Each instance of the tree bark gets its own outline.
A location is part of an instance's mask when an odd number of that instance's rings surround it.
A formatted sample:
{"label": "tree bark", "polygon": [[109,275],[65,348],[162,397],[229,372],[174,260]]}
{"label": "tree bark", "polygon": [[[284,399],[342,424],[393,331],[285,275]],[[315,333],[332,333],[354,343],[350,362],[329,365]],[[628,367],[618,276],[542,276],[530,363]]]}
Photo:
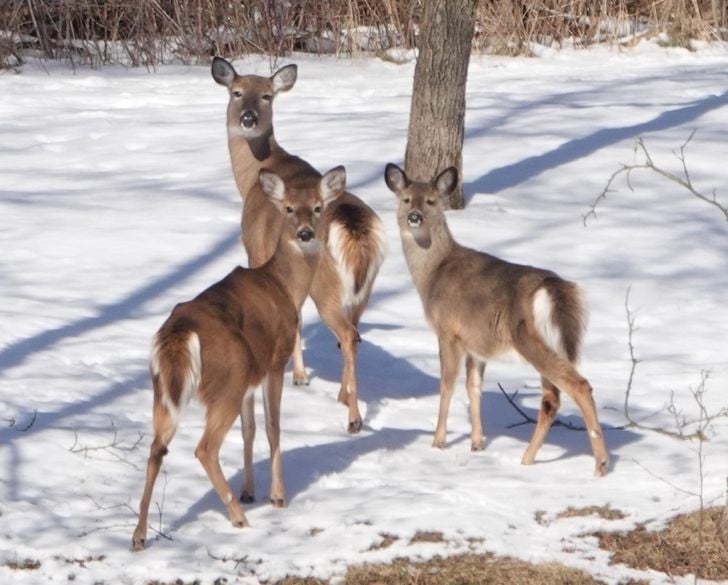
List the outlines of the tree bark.
{"label": "tree bark", "polygon": [[[415,69],[408,135],[405,159],[405,168],[408,175],[416,180],[427,181],[449,166],[455,166],[462,180],[462,154],[464,131],[466,80],[475,23],[475,10],[478,0],[424,0],[419,43],[419,51]],[[464,208],[464,197],[461,182],[450,197],[451,208]]]}

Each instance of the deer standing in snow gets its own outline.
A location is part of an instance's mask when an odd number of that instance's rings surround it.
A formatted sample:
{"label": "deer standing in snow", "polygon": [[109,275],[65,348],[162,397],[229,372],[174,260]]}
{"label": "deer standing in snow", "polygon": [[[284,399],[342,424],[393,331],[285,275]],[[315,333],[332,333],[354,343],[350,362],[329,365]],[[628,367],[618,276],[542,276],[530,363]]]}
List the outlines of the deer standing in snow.
{"label": "deer standing in snow", "polygon": [[220,467],[219,452],[224,437],[238,415],[242,413],[243,425],[245,477],[242,500],[250,501],[254,495],[252,452],[255,425],[251,406],[255,387],[264,384],[266,425],[271,455],[271,503],[278,508],[286,505],[279,443],[281,394],[285,367],[292,354],[298,329],[300,308],[306,297],[320,257],[322,216],[325,208],[345,192],[345,172],[343,167],[336,167],[306,188],[291,189],[273,171],[259,171],[260,190],[282,219],[278,232],[278,244],[272,256],[263,264],[254,269],[237,268],[189,302],[178,304],[154,337],[150,370],[153,383],[153,436],[138,522],[131,541],[133,550],[143,550],[146,537],[148,511],[155,481],[184,408],[194,395],[206,409],[205,430],[195,452],[235,526],[246,526],[247,522],[239,501],[233,495]]}
{"label": "deer standing in snow", "polygon": [[[269,77],[253,75],[238,75],[232,65],[223,58],[215,57],[211,70],[214,80],[228,89],[227,126],[229,152],[236,183],[243,200],[242,240],[248,254],[250,266],[259,266],[270,258],[275,248],[280,228],[280,216],[255,181],[260,168],[272,169],[291,187],[305,186],[318,181],[320,174],[307,162],[286,152],[275,140],[272,119],[272,103],[276,95],[293,87],[297,77],[297,66],[285,66]],[[362,423],[358,405],[358,389],[356,369],[357,345],[360,341],[358,325],[369,298],[374,281],[385,254],[385,236],[381,221],[371,208],[353,194],[345,193],[325,210],[322,223],[325,245],[310,291],[322,320],[338,339],[344,364],[338,401],[348,406],[348,432],[359,433]],[[298,385],[308,383],[299,331],[293,357],[293,382]]]}
{"label": "deer standing in snow", "polygon": [[493,256],[462,246],[455,241],[446,223],[443,202],[457,185],[458,173],[454,167],[448,168],[429,182],[412,182],[398,166],[389,163],[385,170],[385,183],[399,197],[398,221],[405,258],[428,320],[438,337],[441,371],[439,412],[433,446],[443,448],[446,442],[446,426],[450,401],[463,357],[466,362],[466,384],[470,403],[471,449],[478,450],[485,448],[480,413],[480,396],[486,360],[513,348],[541,374],[543,395],[537,422],[532,438],[522,458],[522,464],[532,464],[560,407],[560,391],[566,392],[577,404],[585,421],[596,463],[595,475],[602,476],[607,473],[608,457],[589,382],[574,368],[583,334],[585,313],[576,285],[547,270],[510,263]]}

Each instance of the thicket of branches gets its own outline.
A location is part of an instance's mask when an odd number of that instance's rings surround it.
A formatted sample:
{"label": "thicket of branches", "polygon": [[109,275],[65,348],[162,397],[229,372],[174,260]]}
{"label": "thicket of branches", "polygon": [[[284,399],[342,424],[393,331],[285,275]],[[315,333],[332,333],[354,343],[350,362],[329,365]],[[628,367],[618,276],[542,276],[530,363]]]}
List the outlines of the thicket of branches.
{"label": "thicket of branches", "polygon": [[[416,46],[422,0],[3,0],[0,4],[0,67],[17,67],[29,56],[95,66],[117,63],[151,67],[167,62],[200,63],[217,54],[233,57],[256,52],[276,57],[295,51],[343,54],[358,52],[380,52],[392,48],[410,49]],[[642,36],[665,33],[666,42],[687,47],[691,39],[728,38],[728,17],[723,0],[481,0],[478,10],[474,49],[501,54],[528,54],[532,42],[551,45],[569,41],[581,46],[599,42],[628,42]]]}

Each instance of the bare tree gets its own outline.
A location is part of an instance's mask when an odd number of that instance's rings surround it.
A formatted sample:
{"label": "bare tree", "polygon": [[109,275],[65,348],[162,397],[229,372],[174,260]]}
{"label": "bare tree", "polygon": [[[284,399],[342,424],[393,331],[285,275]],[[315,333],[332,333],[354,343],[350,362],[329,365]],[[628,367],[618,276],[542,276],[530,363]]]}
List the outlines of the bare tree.
{"label": "bare tree", "polygon": [[[405,163],[406,173],[415,180],[427,180],[439,171],[454,165],[462,177],[462,151],[464,134],[465,92],[467,73],[475,24],[475,10],[478,0],[424,0],[421,27],[418,43],[419,51],[415,70]],[[451,208],[464,208],[464,198],[461,184],[450,196]]]}

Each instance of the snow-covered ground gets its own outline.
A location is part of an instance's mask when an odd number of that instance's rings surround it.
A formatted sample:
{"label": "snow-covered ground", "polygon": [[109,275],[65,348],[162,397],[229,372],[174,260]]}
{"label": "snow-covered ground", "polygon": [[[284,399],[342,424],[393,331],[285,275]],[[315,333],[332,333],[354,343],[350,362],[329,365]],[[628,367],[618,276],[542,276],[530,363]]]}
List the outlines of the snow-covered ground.
{"label": "snow-covered ground", "polygon": [[[253,583],[289,575],[337,577],[352,563],[486,550],[535,562],[556,561],[579,567],[612,584],[631,576],[662,583],[666,576],[612,565],[589,531],[630,528],[642,522],[653,528],[698,505],[698,445],[647,431],[619,430],[630,365],[625,294],[637,322],[633,343],[639,360],[631,396],[632,415],[648,425],[676,429],[671,403],[690,421],[699,415],[693,392],[709,369],[704,401],[709,413],[725,407],[728,376],[728,226],[718,211],[653,173],[636,172],[631,193],[622,179],[585,227],[582,218],[619,164],[633,162],[634,143],[642,136],[657,164],[679,173],[681,164],[672,153],[697,129],[686,154],[695,187],[728,200],[728,48],[721,44],[691,52],[644,43],[633,49],[549,52],[536,59],[474,57],[470,69],[464,165],[468,210],[449,214],[450,227],[459,241],[508,259],[550,268],[583,285],[591,316],[580,369],[590,379],[613,462],[607,478],[592,478],[593,464],[586,434],[555,426],[531,468],[518,463],[532,430],[498,390],[500,382],[528,414],[535,416],[540,398],[537,375],[526,363],[493,361],[487,368],[482,408],[487,449],[472,454],[463,375],[451,410],[447,450],[430,447],[437,413],[439,368],[435,337],[427,327],[401,252],[394,214],[396,201],[381,179],[386,162],[401,163],[405,146],[413,67],[371,59],[339,60],[297,55],[285,61],[300,65],[297,86],[277,99],[275,119],[279,143],[323,170],[345,163],[351,189],[375,207],[389,231],[389,252],[361,327],[360,382],[366,428],[356,437],[346,433],[346,410],[335,402],[341,363],[334,337],[320,323],[311,302],[304,308],[306,360],[312,375],[311,387],[294,387],[287,377],[283,403],[283,460],[289,506],[279,511],[265,502],[270,476],[266,435],[259,430],[255,468],[259,502],[245,508],[251,528],[233,529],[193,452],[203,425],[199,407],[188,411],[158,480],[150,517],[153,528],[145,552],[129,551],[150,441],[151,393],[147,370],[149,340],[176,302],[188,299],[246,260],[238,239],[240,203],[230,172],[225,133],[226,91],[214,83],[206,67],[163,66],[156,72],[118,69],[88,70],[30,63],[20,75],[0,74],[0,583],[144,583],[151,579]],[[707,504],[722,502],[728,468],[728,418],[714,420],[705,450],[704,495]],[[223,447],[222,465],[235,490],[241,485],[242,443],[237,424]],[[554,518],[565,508],[607,504],[625,513],[626,519]],[[240,72],[269,73],[268,59],[253,58],[235,62]],[[445,543],[409,543],[416,531],[442,531]],[[560,413],[568,421],[581,424],[577,408],[566,396]],[[29,559],[41,563],[36,569],[17,570],[8,566]],[[388,548],[376,548],[386,533],[399,538]]]}

